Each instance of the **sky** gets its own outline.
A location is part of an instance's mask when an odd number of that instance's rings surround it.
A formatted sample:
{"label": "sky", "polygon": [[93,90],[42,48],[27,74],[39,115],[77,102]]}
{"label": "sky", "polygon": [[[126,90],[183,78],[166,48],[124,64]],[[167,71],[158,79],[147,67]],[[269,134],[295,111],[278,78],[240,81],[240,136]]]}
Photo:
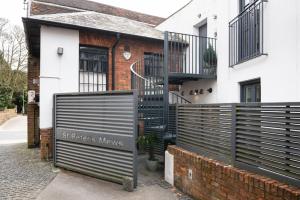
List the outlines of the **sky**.
{"label": "sky", "polygon": [[[158,16],[163,17],[167,17],[179,9],[191,0],[92,0],[102,3],[123,8],[140,12]],[[13,24],[17,25],[22,26],[21,16],[22,17],[26,16],[26,12],[24,9],[23,0],[1,0],[3,1],[0,8],[0,18],[6,18]]]}

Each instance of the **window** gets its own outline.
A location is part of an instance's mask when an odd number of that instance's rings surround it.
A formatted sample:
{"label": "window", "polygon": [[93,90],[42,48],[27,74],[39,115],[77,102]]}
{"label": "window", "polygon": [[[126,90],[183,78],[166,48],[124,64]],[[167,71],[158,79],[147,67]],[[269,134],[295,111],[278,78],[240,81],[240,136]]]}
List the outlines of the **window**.
{"label": "window", "polygon": [[145,77],[155,77],[162,76],[163,74],[163,59],[162,55],[154,53],[145,53],[144,56],[145,73]]}
{"label": "window", "polygon": [[98,48],[92,47],[82,46],[80,47],[79,80],[79,91],[82,92],[91,92],[106,91],[107,89],[107,81],[108,59],[108,50],[103,48]]}
{"label": "window", "polygon": [[230,49],[229,54],[230,66],[233,66],[264,54],[263,49],[263,0],[254,0],[256,1],[248,0],[240,0],[240,11],[239,15],[232,20],[229,24],[229,45]]}
{"label": "window", "polygon": [[246,81],[248,82],[242,82],[241,85],[241,102],[249,103],[252,102],[261,102],[261,88],[260,79],[255,79],[257,80]]}
{"label": "window", "polygon": [[240,12],[241,12],[247,8],[247,6],[250,6],[248,5],[254,1],[252,0],[240,0]]}

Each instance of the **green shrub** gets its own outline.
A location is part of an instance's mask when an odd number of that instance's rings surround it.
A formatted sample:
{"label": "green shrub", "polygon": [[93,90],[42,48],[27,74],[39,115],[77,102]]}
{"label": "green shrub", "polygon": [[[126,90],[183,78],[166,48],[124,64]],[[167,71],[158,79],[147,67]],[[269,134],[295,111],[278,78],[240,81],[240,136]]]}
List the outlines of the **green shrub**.
{"label": "green shrub", "polygon": [[207,67],[215,67],[217,64],[217,56],[215,51],[212,45],[209,45],[209,46],[205,51],[203,55],[203,59]]}
{"label": "green shrub", "polygon": [[8,107],[13,103],[11,103],[12,101],[12,89],[8,87],[2,86],[0,86],[0,108],[4,109]]}
{"label": "green shrub", "polygon": [[153,134],[149,134],[141,136],[138,137],[137,142],[138,144],[145,147],[149,147],[149,160],[152,161],[157,160],[155,159],[154,150],[154,146],[157,142],[158,140],[158,136],[157,138],[156,134],[152,133]]}

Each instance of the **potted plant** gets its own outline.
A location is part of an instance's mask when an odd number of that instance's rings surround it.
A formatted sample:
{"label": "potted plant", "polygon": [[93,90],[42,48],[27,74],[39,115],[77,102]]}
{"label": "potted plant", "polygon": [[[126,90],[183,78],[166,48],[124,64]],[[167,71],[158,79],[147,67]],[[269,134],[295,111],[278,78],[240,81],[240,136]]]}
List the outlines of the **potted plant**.
{"label": "potted plant", "polygon": [[205,51],[203,54],[203,60],[205,64],[204,66],[204,70],[208,71],[212,71],[214,72],[217,65],[217,56],[215,51],[212,45],[209,45],[209,46]]}
{"label": "potted plant", "polygon": [[147,147],[148,147],[148,150],[149,156],[146,162],[146,166],[148,170],[152,171],[156,171],[158,167],[158,161],[155,157],[154,150],[154,146],[158,140],[156,134],[151,133],[153,134],[142,135],[144,136],[139,136],[137,142],[140,146]]}

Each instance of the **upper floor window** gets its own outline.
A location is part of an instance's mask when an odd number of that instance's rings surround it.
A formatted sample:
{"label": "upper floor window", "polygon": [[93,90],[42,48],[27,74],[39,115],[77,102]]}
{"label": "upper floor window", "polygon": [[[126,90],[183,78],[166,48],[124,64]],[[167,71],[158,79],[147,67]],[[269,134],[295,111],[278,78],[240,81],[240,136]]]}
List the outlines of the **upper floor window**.
{"label": "upper floor window", "polygon": [[248,7],[250,3],[253,3],[253,0],[240,0],[240,12],[241,12],[247,8],[247,5]]}
{"label": "upper floor window", "polygon": [[232,66],[259,56],[263,54],[263,4],[264,0],[240,0],[240,14],[232,20],[229,24],[229,65]]}
{"label": "upper floor window", "polygon": [[92,47],[82,46],[80,47],[79,78],[79,91],[82,92],[91,92],[106,91],[107,89],[107,82],[108,60],[108,50],[104,48],[98,48]]}

